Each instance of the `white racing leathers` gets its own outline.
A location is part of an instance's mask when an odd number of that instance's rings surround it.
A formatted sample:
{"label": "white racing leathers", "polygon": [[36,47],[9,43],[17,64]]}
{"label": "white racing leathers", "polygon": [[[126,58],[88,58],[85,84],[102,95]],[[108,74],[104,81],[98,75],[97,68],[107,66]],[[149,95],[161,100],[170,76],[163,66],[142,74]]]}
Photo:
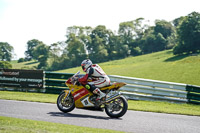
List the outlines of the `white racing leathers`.
{"label": "white racing leathers", "polygon": [[93,73],[91,74],[92,82],[88,82],[89,84],[94,85],[99,88],[100,88],[110,85],[110,80],[109,78],[98,64],[95,64],[91,66],[91,68],[89,68],[86,72],[88,75],[90,70],[91,69],[93,69]]}

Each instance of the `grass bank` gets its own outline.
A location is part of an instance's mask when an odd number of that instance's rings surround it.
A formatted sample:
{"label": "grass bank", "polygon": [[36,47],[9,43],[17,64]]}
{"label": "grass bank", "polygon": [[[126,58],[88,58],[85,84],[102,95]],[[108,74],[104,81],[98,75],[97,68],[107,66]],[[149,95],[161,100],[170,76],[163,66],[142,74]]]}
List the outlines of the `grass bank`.
{"label": "grass bank", "polygon": [[[175,114],[190,115],[200,116],[200,105],[186,104],[178,104],[165,102],[151,101],[137,101],[129,100],[128,103],[128,108],[129,110],[142,111],[152,112],[165,113]],[[35,93],[19,92],[1,91],[0,92],[0,99],[15,100],[27,101],[38,102],[52,103],[56,103],[56,102],[58,95],[54,94],[47,94]]]}
{"label": "grass bank", "polygon": [[33,60],[31,61],[24,62],[18,63],[18,61],[16,60],[12,61],[11,60],[12,68],[13,69],[36,69],[38,64],[40,64],[38,62]]}
{"label": "grass bank", "polygon": [[[133,57],[129,57],[124,59],[118,60],[102,63],[99,64],[104,70],[108,75],[118,75],[132,77],[140,78],[149,79],[172,82],[189,84],[196,85],[200,85],[199,78],[200,80],[200,55],[186,55],[174,56],[172,52],[172,50],[167,50],[165,51],[158,52],[150,54],[149,54]],[[81,70],[81,67],[77,67],[75,68],[67,69],[58,71],[58,72],[73,73],[78,72],[76,71]]]}
{"label": "grass bank", "polygon": [[119,133],[121,132],[117,131],[102,129],[92,128],[70,125],[55,123],[40,121],[28,120],[13,118],[0,116],[0,132],[3,133],[13,133],[11,132],[20,133],[50,133],[54,132],[59,133],[65,133],[63,132],[70,133],[90,133],[94,132],[99,133]]}

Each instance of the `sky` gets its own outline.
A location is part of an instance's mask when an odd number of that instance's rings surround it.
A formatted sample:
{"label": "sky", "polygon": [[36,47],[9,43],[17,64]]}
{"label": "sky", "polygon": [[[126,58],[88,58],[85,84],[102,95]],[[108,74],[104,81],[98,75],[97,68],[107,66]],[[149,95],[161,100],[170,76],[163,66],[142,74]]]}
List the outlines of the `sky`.
{"label": "sky", "polygon": [[107,29],[113,30],[113,32],[117,31],[121,22],[131,21],[141,17],[145,18],[145,20],[149,20],[149,24],[153,25],[156,19],[171,21],[181,16],[185,16],[194,11],[200,12],[200,0],[0,0],[0,42],[6,42],[13,46],[15,55],[14,60],[25,56],[24,53],[27,49],[27,42],[33,39],[37,39],[48,45],[58,42],[64,41],[68,38],[65,37],[66,33],[67,27],[74,26],[90,26],[94,28],[99,25],[105,25]]}

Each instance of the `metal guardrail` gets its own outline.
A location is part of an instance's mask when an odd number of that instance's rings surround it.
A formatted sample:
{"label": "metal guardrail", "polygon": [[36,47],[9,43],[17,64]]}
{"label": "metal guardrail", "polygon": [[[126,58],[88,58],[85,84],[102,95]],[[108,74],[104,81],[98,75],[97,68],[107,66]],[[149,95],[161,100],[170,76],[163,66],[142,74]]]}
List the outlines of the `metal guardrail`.
{"label": "metal guardrail", "polygon": [[51,72],[45,71],[44,74],[44,86],[46,90],[46,93],[54,93],[59,94],[62,90],[66,90],[67,88],[66,84],[65,86],[65,81],[69,78],[75,74],[69,73],[61,73]]}
{"label": "metal guardrail", "polygon": [[112,82],[123,82],[127,83],[127,85],[121,88],[122,93],[128,97],[129,99],[138,100],[151,100],[166,101],[178,103],[189,103],[200,104],[200,86],[189,85],[185,84],[178,83],[168,82],[153,80],[144,79],[140,78],[127,77],[121,76],[111,75],[109,76]]}
{"label": "metal guardrail", "polygon": [[[200,87],[198,86],[184,84],[178,83],[168,82],[153,80],[138,78],[128,77],[113,75],[109,75],[111,82],[124,82],[128,84],[120,89],[123,95],[125,95],[128,99],[135,100],[152,100],[165,101],[179,103],[191,103],[200,104]],[[45,84],[46,92],[49,93],[58,93],[63,90],[66,89],[65,83],[66,79],[67,79],[73,75],[74,74],[65,73],[45,72]]]}
{"label": "metal guardrail", "polygon": [[129,99],[138,100],[157,100],[161,101],[180,102],[187,102],[187,93],[185,89],[187,85],[185,84],[181,84],[169,82],[167,82],[152,80],[137,78],[128,77],[118,76],[110,75],[112,76],[109,76],[112,82],[124,82],[128,84],[120,89],[124,95],[128,96]]}

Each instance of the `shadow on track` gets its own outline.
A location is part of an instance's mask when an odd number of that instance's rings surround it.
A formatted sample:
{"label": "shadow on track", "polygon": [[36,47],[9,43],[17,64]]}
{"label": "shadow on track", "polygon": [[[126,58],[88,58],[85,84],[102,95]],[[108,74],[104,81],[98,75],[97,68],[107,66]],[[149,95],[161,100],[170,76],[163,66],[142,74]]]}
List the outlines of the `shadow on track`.
{"label": "shadow on track", "polygon": [[113,118],[100,116],[88,115],[84,114],[86,115],[82,114],[78,114],[70,113],[54,112],[49,112],[48,114],[52,115],[50,116],[59,117],[67,117],[82,118],[87,118],[100,119],[107,120],[111,119],[114,120],[112,119],[119,120],[123,120],[120,118]]}

